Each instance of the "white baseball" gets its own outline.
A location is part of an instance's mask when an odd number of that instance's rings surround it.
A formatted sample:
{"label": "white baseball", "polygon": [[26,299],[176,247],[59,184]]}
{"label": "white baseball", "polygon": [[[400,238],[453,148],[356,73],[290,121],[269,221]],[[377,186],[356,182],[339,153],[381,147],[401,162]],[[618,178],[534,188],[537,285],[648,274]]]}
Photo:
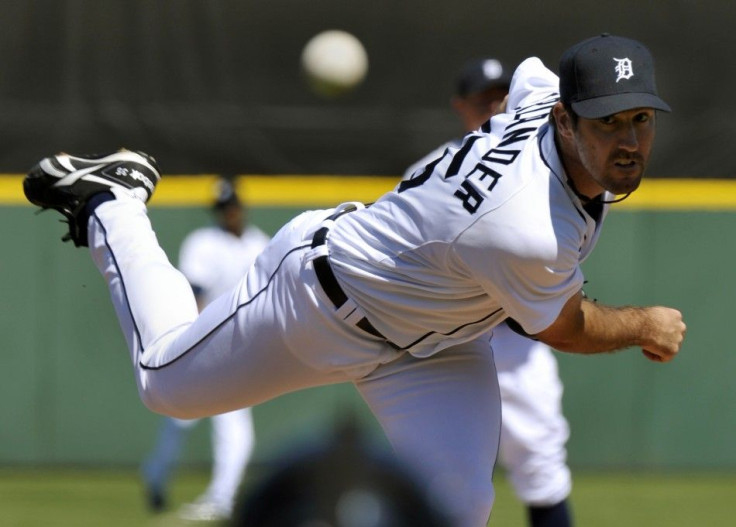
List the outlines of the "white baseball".
{"label": "white baseball", "polygon": [[332,96],[344,93],[354,88],[365,79],[368,69],[368,55],[362,43],[353,35],[343,30],[327,30],[316,35],[309,40],[303,50],[301,57],[302,67],[312,88],[322,95]]}

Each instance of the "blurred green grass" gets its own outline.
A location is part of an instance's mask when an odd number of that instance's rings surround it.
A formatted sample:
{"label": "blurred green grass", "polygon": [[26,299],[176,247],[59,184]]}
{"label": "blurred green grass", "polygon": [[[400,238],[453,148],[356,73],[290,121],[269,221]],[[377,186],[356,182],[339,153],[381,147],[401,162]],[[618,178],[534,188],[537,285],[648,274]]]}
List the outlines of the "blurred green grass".
{"label": "blurred green grass", "polygon": [[[93,527],[127,527],[136,526],[169,527],[195,525],[177,518],[176,510],[181,504],[194,499],[208,484],[209,474],[206,470],[180,470],[172,482],[169,511],[156,515],[151,514],[146,508],[144,494],[137,471],[130,469],[7,469],[0,469],[0,525],[10,527]],[[576,473],[571,501],[576,525],[584,527],[654,527],[658,526],[679,527],[733,525],[736,517],[736,473]],[[489,526],[525,527],[525,512],[503,475],[496,476],[497,499]],[[254,468],[244,484],[251,485],[262,475]]]}

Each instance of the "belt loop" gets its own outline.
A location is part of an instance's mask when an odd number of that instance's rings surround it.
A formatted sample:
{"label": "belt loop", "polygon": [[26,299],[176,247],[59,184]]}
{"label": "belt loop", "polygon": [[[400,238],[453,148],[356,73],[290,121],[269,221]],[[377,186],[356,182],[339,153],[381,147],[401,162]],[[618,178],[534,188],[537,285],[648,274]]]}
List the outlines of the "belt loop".
{"label": "belt loop", "polygon": [[327,232],[328,232],[328,227],[322,227],[316,231],[313,237],[311,248],[314,248],[325,244]]}

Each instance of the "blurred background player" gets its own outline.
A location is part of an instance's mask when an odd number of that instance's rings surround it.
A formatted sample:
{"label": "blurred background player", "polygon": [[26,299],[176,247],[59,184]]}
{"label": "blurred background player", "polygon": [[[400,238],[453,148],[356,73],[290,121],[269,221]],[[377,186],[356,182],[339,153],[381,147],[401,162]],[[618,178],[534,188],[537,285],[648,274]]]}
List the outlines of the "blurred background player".
{"label": "blurred background player", "polygon": [[[499,461],[505,469],[518,497],[527,506],[529,523],[533,527],[567,527],[573,524],[567,501],[571,490],[571,474],[566,462],[566,442],[569,436],[568,424],[562,412],[562,384],[558,374],[557,363],[552,351],[546,344],[522,336],[512,331],[506,323],[495,327],[491,344],[493,349],[502,400],[502,423]],[[476,130],[498,111],[510,87],[511,77],[499,60],[490,58],[468,61],[458,75],[451,105],[461,121],[465,133]],[[441,155],[448,146],[458,146],[463,142],[462,136],[439,147],[410,167],[403,176],[408,180],[416,170],[422,168]]]}
{"label": "blurred background player", "polygon": [[[217,225],[200,228],[189,234],[182,243],[179,258],[179,267],[192,286],[200,309],[223,293],[229,291],[241,280],[256,257],[269,241],[269,237],[255,226],[249,225],[246,208],[239,198],[231,182],[223,178],[217,182],[215,199],[212,209]],[[200,497],[180,509],[179,514],[183,519],[208,521],[227,519],[231,516],[236,496],[255,443],[252,417],[250,407],[211,417],[212,430],[213,466],[210,484]],[[166,507],[168,482],[181,450],[183,436],[197,424],[199,420],[184,420],[167,417],[163,420],[155,447],[143,465],[143,475],[148,495],[149,504],[154,511],[161,511]]]}

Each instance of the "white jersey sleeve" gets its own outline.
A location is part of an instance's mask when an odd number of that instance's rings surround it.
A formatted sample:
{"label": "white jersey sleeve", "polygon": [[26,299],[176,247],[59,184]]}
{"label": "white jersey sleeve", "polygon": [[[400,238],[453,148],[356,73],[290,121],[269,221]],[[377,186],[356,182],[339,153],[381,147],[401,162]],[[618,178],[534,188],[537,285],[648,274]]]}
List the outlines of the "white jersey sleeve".
{"label": "white jersey sleeve", "polygon": [[573,216],[570,209],[571,198],[565,186],[555,178],[546,177],[535,180],[523,186],[514,197],[480,217],[475,225],[461,233],[453,246],[456,253],[467,269],[482,285],[483,289],[503,306],[504,313],[518,322],[528,334],[535,334],[545,329],[554,322],[567,300],[582,288],[583,276],[579,266],[581,253],[580,249],[586,236],[592,236],[597,224],[583,215]]}

